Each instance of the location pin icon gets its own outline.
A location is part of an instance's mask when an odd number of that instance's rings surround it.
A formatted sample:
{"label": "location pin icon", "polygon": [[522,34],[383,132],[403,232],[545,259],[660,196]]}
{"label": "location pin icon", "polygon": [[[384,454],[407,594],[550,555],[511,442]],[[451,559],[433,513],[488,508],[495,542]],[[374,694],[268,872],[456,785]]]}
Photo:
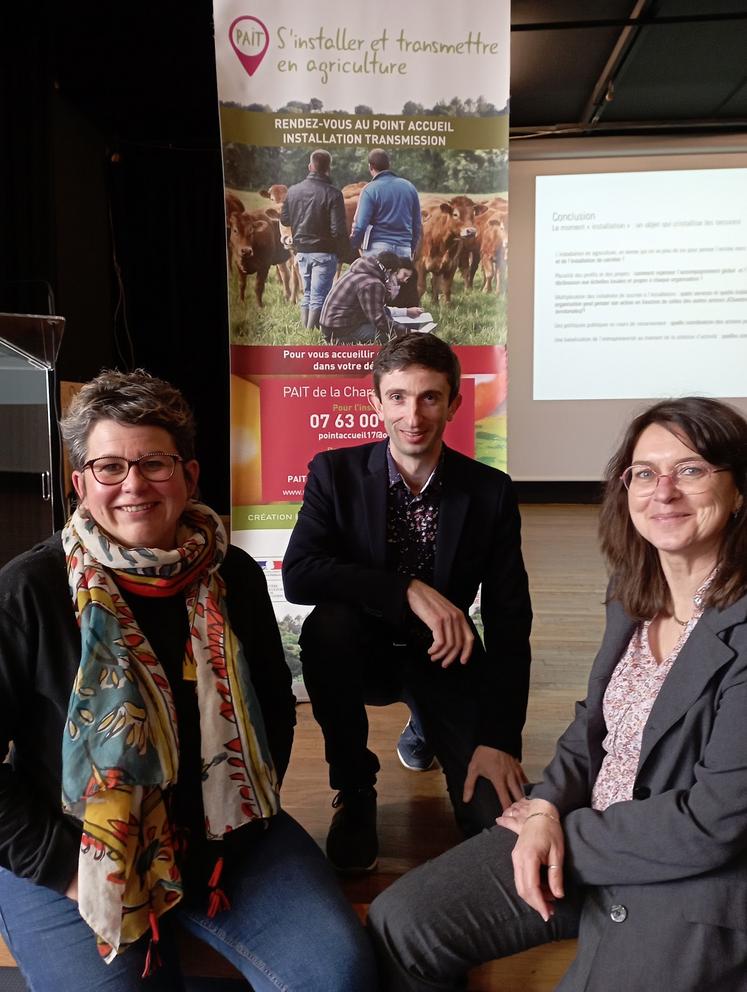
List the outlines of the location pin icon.
{"label": "location pin icon", "polygon": [[237,18],[233,21],[229,29],[229,39],[235,53],[248,75],[253,76],[263,59],[269,45],[269,33],[264,23],[254,16],[245,15]]}

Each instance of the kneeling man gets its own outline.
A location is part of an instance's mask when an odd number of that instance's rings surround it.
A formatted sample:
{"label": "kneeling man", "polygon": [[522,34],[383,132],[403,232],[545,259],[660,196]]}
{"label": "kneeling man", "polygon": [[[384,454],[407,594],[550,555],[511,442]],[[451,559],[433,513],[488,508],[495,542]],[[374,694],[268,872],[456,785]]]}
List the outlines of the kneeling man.
{"label": "kneeling man", "polygon": [[[523,795],[524,774],[519,761],[529,682],[531,609],[520,544],[520,517],[509,477],[446,447],[441,436],[460,405],[460,363],[452,350],[437,337],[415,333],[391,340],[374,359],[371,402],[386,427],[387,441],[322,452],[311,461],[302,508],[284,562],[285,592],[291,602],[316,605],[303,626],[300,643],[304,678],[315,716],[322,729],[336,811],[327,840],[327,856],[339,870],[367,870],[374,866],[378,855],[375,781],[380,762],[367,746],[368,724],[364,703],[383,704],[404,700],[413,712],[396,748],[404,765],[418,770],[430,767],[434,754],[442,766],[458,824],[468,837],[493,824],[501,809]],[[467,612],[482,583],[481,612],[486,639],[483,645]]]}

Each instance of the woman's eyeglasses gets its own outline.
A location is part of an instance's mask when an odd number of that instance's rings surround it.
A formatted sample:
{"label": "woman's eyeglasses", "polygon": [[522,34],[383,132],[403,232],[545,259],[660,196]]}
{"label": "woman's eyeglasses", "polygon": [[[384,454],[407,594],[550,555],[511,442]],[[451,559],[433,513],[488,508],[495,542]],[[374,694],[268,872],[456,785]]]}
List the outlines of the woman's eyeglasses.
{"label": "woman's eyeglasses", "polygon": [[669,473],[658,473],[649,465],[639,464],[628,467],[620,477],[625,487],[632,495],[642,497],[653,495],[661,479],[668,478],[679,491],[686,494],[696,494],[704,492],[710,488],[713,474],[729,470],[725,468],[716,468],[703,461],[693,461],[679,464]]}
{"label": "woman's eyeglasses", "polygon": [[132,460],[121,457],[104,456],[90,460],[83,466],[83,471],[89,467],[94,477],[101,485],[116,485],[124,482],[133,466],[137,465],[140,475],[149,482],[161,482],[168,481],[173,475],[177,463],[184,460],[177,454],[158,452],[151,452]]}

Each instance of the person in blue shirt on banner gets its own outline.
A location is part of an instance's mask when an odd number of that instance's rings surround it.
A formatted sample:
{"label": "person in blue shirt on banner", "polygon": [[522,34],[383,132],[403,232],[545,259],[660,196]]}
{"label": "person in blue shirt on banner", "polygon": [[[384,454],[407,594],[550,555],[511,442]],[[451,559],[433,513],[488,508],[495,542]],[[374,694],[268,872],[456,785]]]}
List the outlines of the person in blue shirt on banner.
{"label": "person in blue shirt on banner", "polygon": [[380,149],[373,149],[368,156],[369,171],[372,179],[362,190],[351,233],[350,241],[352,248],[360,248],[363,255],[376,255],[385,251],[392,252],[396,255],[414,257],[422,232],[421,207],[416,187],[410,182],[391,171],[388,153]]}

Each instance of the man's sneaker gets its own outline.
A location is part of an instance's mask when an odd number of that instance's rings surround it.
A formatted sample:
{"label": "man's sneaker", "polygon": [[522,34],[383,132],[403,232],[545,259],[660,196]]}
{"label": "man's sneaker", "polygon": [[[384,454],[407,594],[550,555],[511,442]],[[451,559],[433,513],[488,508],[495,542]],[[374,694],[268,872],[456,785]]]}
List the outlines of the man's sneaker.
{"label": "man's sneaker", "polygon": [[434,752],[425,740],[419,736],[413,727],[412,722],[409,719],[399,738],[396,750],[401,764],[406,768],[413,771],[427,771],[437,766]]}
{"label": "man's sneaker", "polygon": [[364,788],[347,788],[340,791],[336,796],[332,804],[336,810],[327,837],[326,850],[329,861],[337,871],[351,873],[372,871],[376,867],[378,855],[378,840],[376,826],[376,790],[372,787]]}

